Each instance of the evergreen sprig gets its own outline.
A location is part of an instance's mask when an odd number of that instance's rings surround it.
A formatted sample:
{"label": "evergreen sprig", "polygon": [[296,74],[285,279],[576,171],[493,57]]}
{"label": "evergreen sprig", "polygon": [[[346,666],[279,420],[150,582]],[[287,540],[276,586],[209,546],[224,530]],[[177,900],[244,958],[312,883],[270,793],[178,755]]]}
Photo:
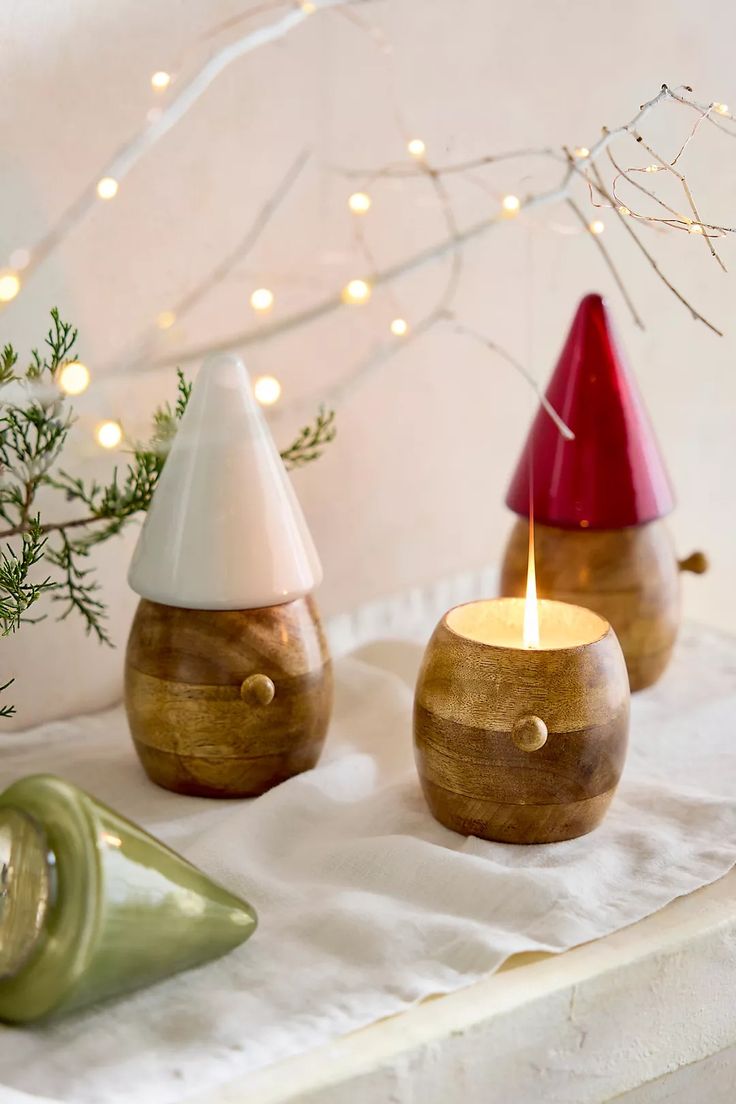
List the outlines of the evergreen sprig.
{"label": "evergreen sprig", "polygon": [[[178,368],[175,404],[165,403],[154,412],[151,439],[145,444],[132,444],[124,472],[115,471],[109,483],[88,482],[56,467],[75,419],[57,385],[58,370],[75,359],[76,329],[62,320],[56,307],[51,311],[52,324],[41,351],[34,349],[24,371],[18,372],[19,355],[9,343],[0,352],[0,520],[6,524],[0,535],[6,543],[0,550],[0,635],[10,635],[28,620],[27,611],[46,592],[62,606],[59,621],[74,613],[82,618],[86,632],[105,644],[112,645],[105,623],[108,614],[89,559],[92,548],[118,534],[132,518],[148,509],[180,421],[191,396],[192,385]],[[289,447],[280,454],[289,470],[316,460],[335,435],[334,412],[320,409],[314,423],[303,428]],[[80,507],[80,515],[66,522],[42,522],[34,504],[41,488],[55,490]],[[35,568],[44,561],[53,569],[53,575],[41,578]],[[13,705],[1,705],[0,718],[13,715]],[[13,679],[0,686],[0,694],[12,684]]]}
{"label": "evergreen sprig", "polygon": [[107,614],[105,604],[97,597],[100,587],[93,574],[93,568],[85,565],[85,561],[89,556],[91,544],[83,539],[73,541],[63,530],[59,535],[60,546],[48,550],[47,557],[50,563],[59,570],[61,581],[54,587],[53,600],[62,603],[64,609],[57,619],[63,622],[74,610],[81,616],[87,633],[93,633],[101,644],[113,645],[104,625]]}
{"label": "evergreen sprig", "polygon": [[319,458],[327,445],[334,440],[336,434],[335,417],[335,411],[320,407],[314,423],[303,427],[292,444],[288,448],[281,452],[281,457],[289,470],[302,466]]}
{"label": "evergreen sprig", "polygon": [[[55,585],[49,577],[34,583],[29,577],[33,567],[40,562],[44,554],[46,539],[41,530],[38,517],[29,521],[29,529],[22,534],[20,547],[17,551],[9,544],[0,551],[0,636],[7,636],[16,631],[24,621],[30,621],[27,612],[45,591],[53,589]],[[0,705],[0,718],[12,716],[16,709],[11,705]],[[11,679],[0,687],[0,694],[15,680]]]}
{"label": "evergreen sprig", "polygon": [[0,635],[5,636],[17,630],[26,618],[27,611],[36,602],[43,592],[54,587],[49,577],[37,583],[29,580],[31,569],[43,558],[46,540],[41,530],[38,517],[31,520],[29,529],[22,534],[20,549],[16,551],[12,546],[8,545],[0,551]]}

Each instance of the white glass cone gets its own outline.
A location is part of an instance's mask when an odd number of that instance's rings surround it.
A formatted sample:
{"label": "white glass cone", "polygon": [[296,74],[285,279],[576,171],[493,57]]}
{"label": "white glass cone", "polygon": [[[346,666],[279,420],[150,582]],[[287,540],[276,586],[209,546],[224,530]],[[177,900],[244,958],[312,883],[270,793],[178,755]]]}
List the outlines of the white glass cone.
{"label": "white glass cone", "polygon": [[218,355],[205,361],[195,383],[189,405],[179,427],[135,549],[128,578],[131,588],[143,597],[166,605],[198,609],[253,609],[287,602],[309,593],[322,580],[321,566],[300,506],[253,391],[244,363],[235,355]]}

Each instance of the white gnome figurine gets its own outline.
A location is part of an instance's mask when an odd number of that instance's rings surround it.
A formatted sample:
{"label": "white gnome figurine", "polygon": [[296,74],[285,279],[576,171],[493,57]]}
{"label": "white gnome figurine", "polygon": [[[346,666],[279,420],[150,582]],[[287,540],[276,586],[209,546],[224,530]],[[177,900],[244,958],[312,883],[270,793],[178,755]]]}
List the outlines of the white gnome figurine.
{"label": "white gnome figurine", "polygon": [[244,363],[235,355],[219,355],[204,362],[155,492],[131,564],[128,583],[141,597],[129,638],[126,660],[126,707],[136,750],[151,780],[176,792],[214,797],[253,796],[316,764],[324,740],[332,705],[332,673],[328,650],[312,592],[322,579],[321,566],[296,495],[257,402]]}

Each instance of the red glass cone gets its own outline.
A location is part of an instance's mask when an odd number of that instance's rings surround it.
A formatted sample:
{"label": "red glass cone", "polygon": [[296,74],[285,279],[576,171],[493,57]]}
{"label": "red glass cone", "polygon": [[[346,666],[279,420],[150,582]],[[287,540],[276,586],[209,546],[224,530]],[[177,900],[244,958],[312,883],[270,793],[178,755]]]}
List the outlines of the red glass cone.
{"label": "red glass cone", "polygon": [[530,499],[530,476],[533,472],[534,519],[548,525],[569,528],[613,529],[642,524],[667,514],[673,507],[673,493],[656,440],[634,379],[621,358],[602,296],[590,293],[581,302],[546,393],[548,399],[574,433],[574,441],[565,440],[542,407],[537,414],[509,488],[505,503],[518,514],[528,516]]}

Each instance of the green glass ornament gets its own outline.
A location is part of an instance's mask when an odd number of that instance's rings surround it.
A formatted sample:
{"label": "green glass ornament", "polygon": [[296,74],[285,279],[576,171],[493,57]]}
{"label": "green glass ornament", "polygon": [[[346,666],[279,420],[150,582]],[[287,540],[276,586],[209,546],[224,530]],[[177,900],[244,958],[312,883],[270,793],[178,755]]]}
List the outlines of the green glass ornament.
{"label": "green glass ornament", "polygon": [[0,1019],[21,1024],[66,1012],[139,988],[221,956],[245,941],[256,930],[256,912],[245,902],[211,881],[205,874],[136,825],[71,784],[51,775],[35,775],[16,782],[0,795]]}

